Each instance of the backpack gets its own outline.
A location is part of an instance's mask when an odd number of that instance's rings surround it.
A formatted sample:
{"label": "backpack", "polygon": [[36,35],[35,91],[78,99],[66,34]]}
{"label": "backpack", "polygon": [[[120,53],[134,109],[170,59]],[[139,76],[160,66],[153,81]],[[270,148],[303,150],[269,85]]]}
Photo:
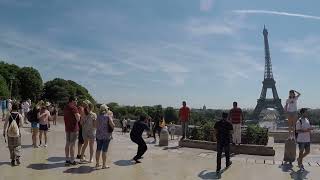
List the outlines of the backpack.
{"label": "backpack", "polygon": [[19,113],[14,119],[11,113],[10,117],[12,120],[10,126],[9,126],[7,134],[8,134],[8,137],[19,137],[20,135],[19,127],[18,126],[16,120],[19,119]]}
{"label": "backpack", "polygon": [[[295,139],[297,139],[299,133],[297,131],[295,126]],[[302,122],[300,118],[299,121],[301,126],[302,126]],[[296,125],[295,125],[296,126]]]}
{"label": "backpack", "polygon": [[28,121],[32,123],[33,122],[37,122],[38,124],[39,120],[37,116],[38,112],[39,111],[35,108],[31,110],[27,113],[27,117]]}

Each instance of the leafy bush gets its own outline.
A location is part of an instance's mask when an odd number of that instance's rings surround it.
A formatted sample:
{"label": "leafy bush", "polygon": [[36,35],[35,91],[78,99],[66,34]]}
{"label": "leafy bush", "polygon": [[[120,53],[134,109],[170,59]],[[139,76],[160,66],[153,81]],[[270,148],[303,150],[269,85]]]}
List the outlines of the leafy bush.
{"label": "leafy bush", "polygon": [[257,125],[249,125],[246,130],[242,133],[242,143],[245,144],[253,144],[262,145],[266,145],[268,141],[268,130],[267,128],[263,128]]}

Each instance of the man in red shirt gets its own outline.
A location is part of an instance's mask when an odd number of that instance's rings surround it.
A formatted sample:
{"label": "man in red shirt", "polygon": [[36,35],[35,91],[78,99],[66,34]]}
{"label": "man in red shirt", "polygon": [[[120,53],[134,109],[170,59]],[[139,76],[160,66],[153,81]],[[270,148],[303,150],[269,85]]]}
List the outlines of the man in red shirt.
{"label": "man in red shirt", "polygon": [[75,158],[75,143],[78,136],[78,134],[79,128],[78,123],[80,120],[80,115],[77,106],[77,100],[75,97],[71,96],[68,103],[64,109],[64,120],[65,124],[66,140],[65,152],[66,158],[66,166],[72,165],[76,165]]}
{"label": "man in red shirt", "polygon": [[187,136],[187,139],[189,134],[188,131],[188,125],[190,117],[190,111],[189,107],[186,106],[186,102],[184,100],[182,103],[183,107],[180,108],[179,113],[179,119],[181,123],[182,127],[182,136],[181,140],[185,139]]}
{"label": "man in red shirt", "polygon": [[233,127],[233,144],[237,144],[240,145],[241,143],[241,124],[243,124],[243,120],[244,120],[242,111],[241,109],[237,107],[237,102],[233,102],[233,109],[231,109],[229,115],[228,120],[232,123]]}

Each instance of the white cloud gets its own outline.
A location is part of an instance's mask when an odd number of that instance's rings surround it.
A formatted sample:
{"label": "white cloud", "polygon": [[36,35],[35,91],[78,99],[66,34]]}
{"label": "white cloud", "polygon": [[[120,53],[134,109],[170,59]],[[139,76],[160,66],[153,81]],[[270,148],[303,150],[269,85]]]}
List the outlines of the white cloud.
{"label": "white cloud", "polygon": [[263,14],[276,15],[285,16],[296,17],[308,19],[320,20],[320,16],[315,16],[303,14],[293,13],[278,11],[262,10],[233,10],[232,12],[240,14]]}

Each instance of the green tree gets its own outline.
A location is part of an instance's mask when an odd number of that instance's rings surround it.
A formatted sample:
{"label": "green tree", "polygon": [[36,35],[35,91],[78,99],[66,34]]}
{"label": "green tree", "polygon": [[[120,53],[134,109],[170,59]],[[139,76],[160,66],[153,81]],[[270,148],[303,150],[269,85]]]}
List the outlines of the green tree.
{"label": "green tree", "polygon": [[18,70],[17,77],[19,79],[20,83],[20,95],[23,100],[30,98],[33,101],[35,101],[41,96],[43,87],[43,82],[40,73],[35,69],[31,67],[24,67]]}
{"label": "green tree", "polygon": [[164,118],[167,123],[169,122],[173,122],[177,123],[178,121],[178,114],[176,110],[172,107],[167,107],[164,111]]}
{"label": "green tree", "polygon": [[11,93],[12,91],[12,97],[15,98],[19,99],[20,97],[19,93],[20,91],[20,83],[18,77],[17,79],[17,74],[20,68],[17,65],[11,64],[6,63],[2,61],[0,61],[0,76],[1,74],[6,81],[7,85],[7,86],[9,89],[10,92],[10,88],[11,80],[9,79],[13,79],[12,82],[12,88]]}
{"label": "green tree", "polygon": [[3,77],[4,76],[0,75],[0,97],[8,98],[10,93],[9,92],[9,91],[6,81]]}
{"label": "green tree", "polygon": [[46,82],[44,86],[42,98],[47,100],[51,102],[60,104],[60,107],[67,103],[68,99],[70,96],[74,96],[78,97],[79,101],[81,101],[87,99],[96,104],[96,102],[89,93],[87,89],[73,81],[69,81],[62,79],[58,78],[54,79],[54,80]]}

